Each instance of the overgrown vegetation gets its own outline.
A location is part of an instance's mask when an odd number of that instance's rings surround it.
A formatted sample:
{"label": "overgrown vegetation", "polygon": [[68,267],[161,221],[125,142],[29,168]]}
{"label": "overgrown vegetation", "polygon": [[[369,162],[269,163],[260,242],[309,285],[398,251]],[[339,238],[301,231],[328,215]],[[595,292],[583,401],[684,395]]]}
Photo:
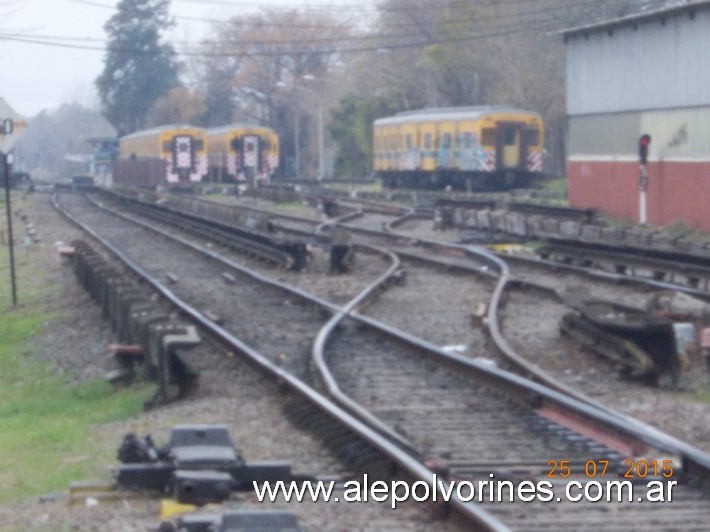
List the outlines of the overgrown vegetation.
{"label": "overgrown vegetation", "polygon": [[[371,169],[371,120],[396,112],[427,107],[509,105],[541,113],[546,123],[547,171],[559,176],[564,172],[565,104],[565,44],[558,31],[677,3],[678,0],[604,0],[576,2],[553,0],[493,2],[489,0],[382,0],[373,5],[337,5],[295,10],[281,6],[257,10],[235,8],[232,17],[215,21],[206,38],[186,43],[167,40],[175,20],[170,17],[169,0],[121,0],[105,26],[108,42],[103,71],[96,81],[103,113],[121,135],[146,127],[182,123],[211,127],[237,122],[254,122],[275,128],[280,137],[282,175],[315,176],[320,169],[321,117],[324,122],[327,175],[341,178],[366,177]],[[105,135],[71,106],[63,112],[77,112],[78,121],[60,121],[65,126],[54,132],[42,132],[40,126],[53,126],[53,116],[39,116],[19,144],[26,169],[37,175],[40,171],[54,180],[67,152],[74,156],[90,152],[86,138]]]}
{"label": "overgrown vegetation", "polygon": [[44,311],[42,301],[48,295],[56,294],[60,287],[38,274],[31,262],[19,257],[17,263],[18,306],[11,306],[8,249],[6,245],[0,248],[0,373],[0,453],[3,459],[0,473],[3,489],[0,493],[0,503],[57,490],[65,490],[72,481],[92,477],[114,458],[102,450],[91,433],[96,424],[128,418],[140,412],[149,391],[147,386],[115,392],[103,380],[70,385],[44,363],[33,356],[31,340],[50,324],[53,318]]}
{"label": "overgrown vegetation", "polygon": [[567,198],[568,190],[568,181],[567,177],[563,177],[563,178],[548,180],[543,184],[543,189],[547,192],[559,196],[560,199]]}

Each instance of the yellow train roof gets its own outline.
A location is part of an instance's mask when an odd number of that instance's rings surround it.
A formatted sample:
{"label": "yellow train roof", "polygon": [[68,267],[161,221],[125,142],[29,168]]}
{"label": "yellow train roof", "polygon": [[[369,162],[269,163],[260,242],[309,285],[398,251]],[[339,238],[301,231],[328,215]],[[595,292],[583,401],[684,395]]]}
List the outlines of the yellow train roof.
{"label": "yellow train roof", "polygon": [[137,131],[122,137],[120,140],[127,139],[156,136],[169,131],[181,132],[179,131],[194,131],[205,132],[205,129],[200,127],[187,125],[179,125],[176,124],[172,125],[164,125],[153,128]]}
{"label": "yellow train roof", "polygon": [[540,117],[538,113],[506,106],[473,106],[471,107],[460,107],[430,108],[415,110],[401,112],[389,117],[385,117],[375,120],[374,125],[392,125],[420,121],[453,121],[476,120],[486,115],[505,113],[517,113]]}
{"label": "yellow train roof", "polygon": [[252,129],[259,129],[269,131],[273,131],[271,128],[263,125],[251,123],[236,123],[207,129],[207,135],[214,135],[225,134],[235,130]]}

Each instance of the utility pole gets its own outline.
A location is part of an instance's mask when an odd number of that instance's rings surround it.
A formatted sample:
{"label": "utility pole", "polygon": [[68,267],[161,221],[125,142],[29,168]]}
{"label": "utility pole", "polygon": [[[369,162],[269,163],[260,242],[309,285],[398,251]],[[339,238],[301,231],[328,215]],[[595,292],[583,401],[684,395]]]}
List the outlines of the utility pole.
{"label": "utility pole", "polygon": [[0,152],[0,158],[1,174],[4,181],[7,217],[8,237],[10,264],[10,268],[12,295],[12,302],[13,306],[17,306],[17,293],[15,267],[14,252],[11,199],[10,190],[10,176],[9,165],[11,156],[4,153]]}

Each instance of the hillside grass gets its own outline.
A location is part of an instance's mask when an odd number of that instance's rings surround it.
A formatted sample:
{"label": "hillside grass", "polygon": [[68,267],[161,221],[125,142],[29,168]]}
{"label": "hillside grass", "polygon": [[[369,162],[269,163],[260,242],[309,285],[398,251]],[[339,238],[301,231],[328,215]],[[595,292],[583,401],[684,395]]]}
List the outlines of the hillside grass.
{"label": "hillside grass", "polygon": [[[15,253],[17,281],[18,305],[12,305],[8,246],[1,245],[0,253],[0,478],[3,488],[0,492],[0,503],[54,491],[65,491],[72,481],[92,478],[115,458],[115,448],[109,451],[101,448],[91,431],[98,424],[129,418],[141,412],[143,403],[150,391],[146,385],[114,393],[109,383],[99,380],[79,384],[69,383],[36,357],[31,346],[39,344],[32,340],[50,325],[54,317],[45,311],[42,302],[48,296],[58,295],[62,287],[42,274],[38,267],[18,248]],[[6,228],[0,220],[0,232]]]}

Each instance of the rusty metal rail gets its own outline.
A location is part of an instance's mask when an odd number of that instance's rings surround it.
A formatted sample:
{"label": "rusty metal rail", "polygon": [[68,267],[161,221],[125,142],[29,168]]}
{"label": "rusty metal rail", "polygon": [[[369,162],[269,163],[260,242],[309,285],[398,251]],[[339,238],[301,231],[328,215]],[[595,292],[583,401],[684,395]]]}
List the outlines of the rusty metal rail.
{"label": "rusty metal rail", "polygon": [[[628,441],[630,446],[652,446],[683,456],[685,471],[707,479],[710,471],[710,456],[680,441],[634,420],[608,410],[598,405],[570,397],[518,376],[480,364],[472,360],[443,352],[438,348],[402,332],[360,315],[353,310],[359,301],[349,306],[348,310],[336,309],[337,319],[348,316],[404,342],[433,354],[444,363],[475,373],[479,378],[555,416],[570,419],[582,419],[585,426],[592,427],[594,434],[614,434],[614,438]],[[156,288],[181,308],[183,312],[246,355],[259,366],[281,379],[330,415],[342,422],[373,444],[418,478],[430,480],[432,472],[388,437],[375,430],[331,402],[283,370],[277,367],[224,330],[204,318],[201,313],[178,301],[162,285],[156,284]],[[497,309],[501,294],[510,278],[507,266],[501,259],[482,249],[460,246],[459,250],[486,262],[499,273],[499,281],[490,306],[488,317],[491,332],[502,350],[514,353],[501,334],[497,322]],[[487,529],[505,528],[496,520],[470,504],[454,501],[455,507]],[[327,333],[323,334],[322,346],[326,343]]]}
{"label": "rusty metal rail", "polygon": [[[271,361],[220,326],[205,317],[203,313],[179,299],[164,285],[150,276],[134,262],[118,249],[87,226],[72,217],[55,201],[54,206],[65,216],[102,244],[132,271],[142,279],[174,306],[186,317],[236,352],[241,354],[257,367],[279,381],[316,408],[324,415],[344,427],[355,436],[373,446],[413,477],[430,485],[434,491],[441,488],[432,484],[434,471],[424,465],[407,450],[354,416],[311,387]],[[501,522],[476,505],[462,501],[454,497],[450,503],[457,513],[480,530],[501,531],[508,529]],[[308,299],[317,300],[312,296],[252,272],[254,278],[280,286]],[[244,267],[224,260],[212,252],[178,238],[184,244],[231,265],[239,270],[248,271]],[[318,300],[324,307],[330,308],[337,313],[340,309],[323,301]]]}

